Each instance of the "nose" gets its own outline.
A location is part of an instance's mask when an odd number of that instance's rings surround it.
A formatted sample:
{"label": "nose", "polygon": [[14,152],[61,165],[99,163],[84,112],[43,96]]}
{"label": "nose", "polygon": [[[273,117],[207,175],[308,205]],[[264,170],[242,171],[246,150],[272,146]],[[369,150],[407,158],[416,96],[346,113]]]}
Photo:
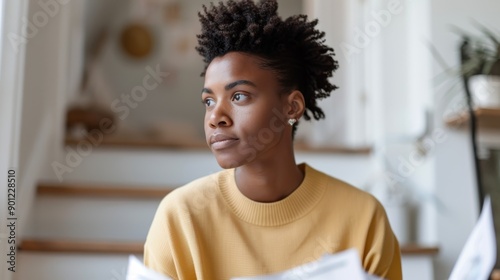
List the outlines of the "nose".
{"label": "nose", "polygon": [[230,115],[230,108],[227,108],[228,105],[226,105],[222,102],[221,102],[217,104],[216,104],[212,111],[211,110],[208,122],[209,127],[213,129],[220,127],[232,126],[232,121]]}

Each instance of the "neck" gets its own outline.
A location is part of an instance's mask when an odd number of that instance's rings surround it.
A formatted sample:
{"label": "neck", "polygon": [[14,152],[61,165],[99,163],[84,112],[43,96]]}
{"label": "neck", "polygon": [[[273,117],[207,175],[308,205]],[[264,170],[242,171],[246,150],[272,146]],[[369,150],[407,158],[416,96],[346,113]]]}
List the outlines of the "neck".
{"label": "neck", "polygon": [[238,167],[235,171],[235,181],[241,193],[251,200],[259,202],[275,202],[284,199],[300,186],[304,177],[304,172],[296,165],[293,151],[283,156],[275,156],[265,161],[260,161]]}

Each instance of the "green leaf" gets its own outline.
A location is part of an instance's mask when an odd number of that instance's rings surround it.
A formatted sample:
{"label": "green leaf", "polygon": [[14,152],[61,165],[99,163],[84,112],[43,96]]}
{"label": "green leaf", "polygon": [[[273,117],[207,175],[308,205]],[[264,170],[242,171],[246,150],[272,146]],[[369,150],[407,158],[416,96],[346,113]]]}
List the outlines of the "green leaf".
{"label": "green leaf", "polygon": [[450,68],[446,63],[444,59],[439,52],[435,46],[431,43],[428,45],[430,46],[430,50],[433,56],[437,61],[440,66],[444,69],[448,69]]}
{"label": "green leaf", "polygon": [[499,40],[493,32],[488,28],[482,24],[478,21],[474,19],[473,20],[473,24],[485,35],[490,38],[491,41],[496,45],[500,45],[500,41]]}

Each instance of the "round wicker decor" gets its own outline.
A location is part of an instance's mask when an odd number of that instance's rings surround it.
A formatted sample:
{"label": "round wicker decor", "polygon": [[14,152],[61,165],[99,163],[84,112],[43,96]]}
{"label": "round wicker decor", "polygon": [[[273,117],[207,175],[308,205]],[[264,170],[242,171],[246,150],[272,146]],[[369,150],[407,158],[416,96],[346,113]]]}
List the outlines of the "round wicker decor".
{"label": "round wicker decor", "polygon": [[154,42],[153,36],[150,30],[146,26],[139,24],[130,24],[124,28],[121,34],[121,45],[126,54],[132,57],[137,59],[144,58],[151,54],[153,50]]}

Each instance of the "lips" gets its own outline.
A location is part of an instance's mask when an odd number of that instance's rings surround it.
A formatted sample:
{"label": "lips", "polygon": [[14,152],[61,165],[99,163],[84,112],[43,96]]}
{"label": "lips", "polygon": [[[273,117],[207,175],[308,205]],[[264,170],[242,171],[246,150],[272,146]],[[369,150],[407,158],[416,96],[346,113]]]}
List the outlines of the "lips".
{"label": "lips", "polygon": [[233,145],[236,144],[239,139],[235,137],[229,135],[223,134],[217,133],[219,134],[213,134],[210,138],[210,146],[215,150],[219,150],[223,149],[228,148]]}

